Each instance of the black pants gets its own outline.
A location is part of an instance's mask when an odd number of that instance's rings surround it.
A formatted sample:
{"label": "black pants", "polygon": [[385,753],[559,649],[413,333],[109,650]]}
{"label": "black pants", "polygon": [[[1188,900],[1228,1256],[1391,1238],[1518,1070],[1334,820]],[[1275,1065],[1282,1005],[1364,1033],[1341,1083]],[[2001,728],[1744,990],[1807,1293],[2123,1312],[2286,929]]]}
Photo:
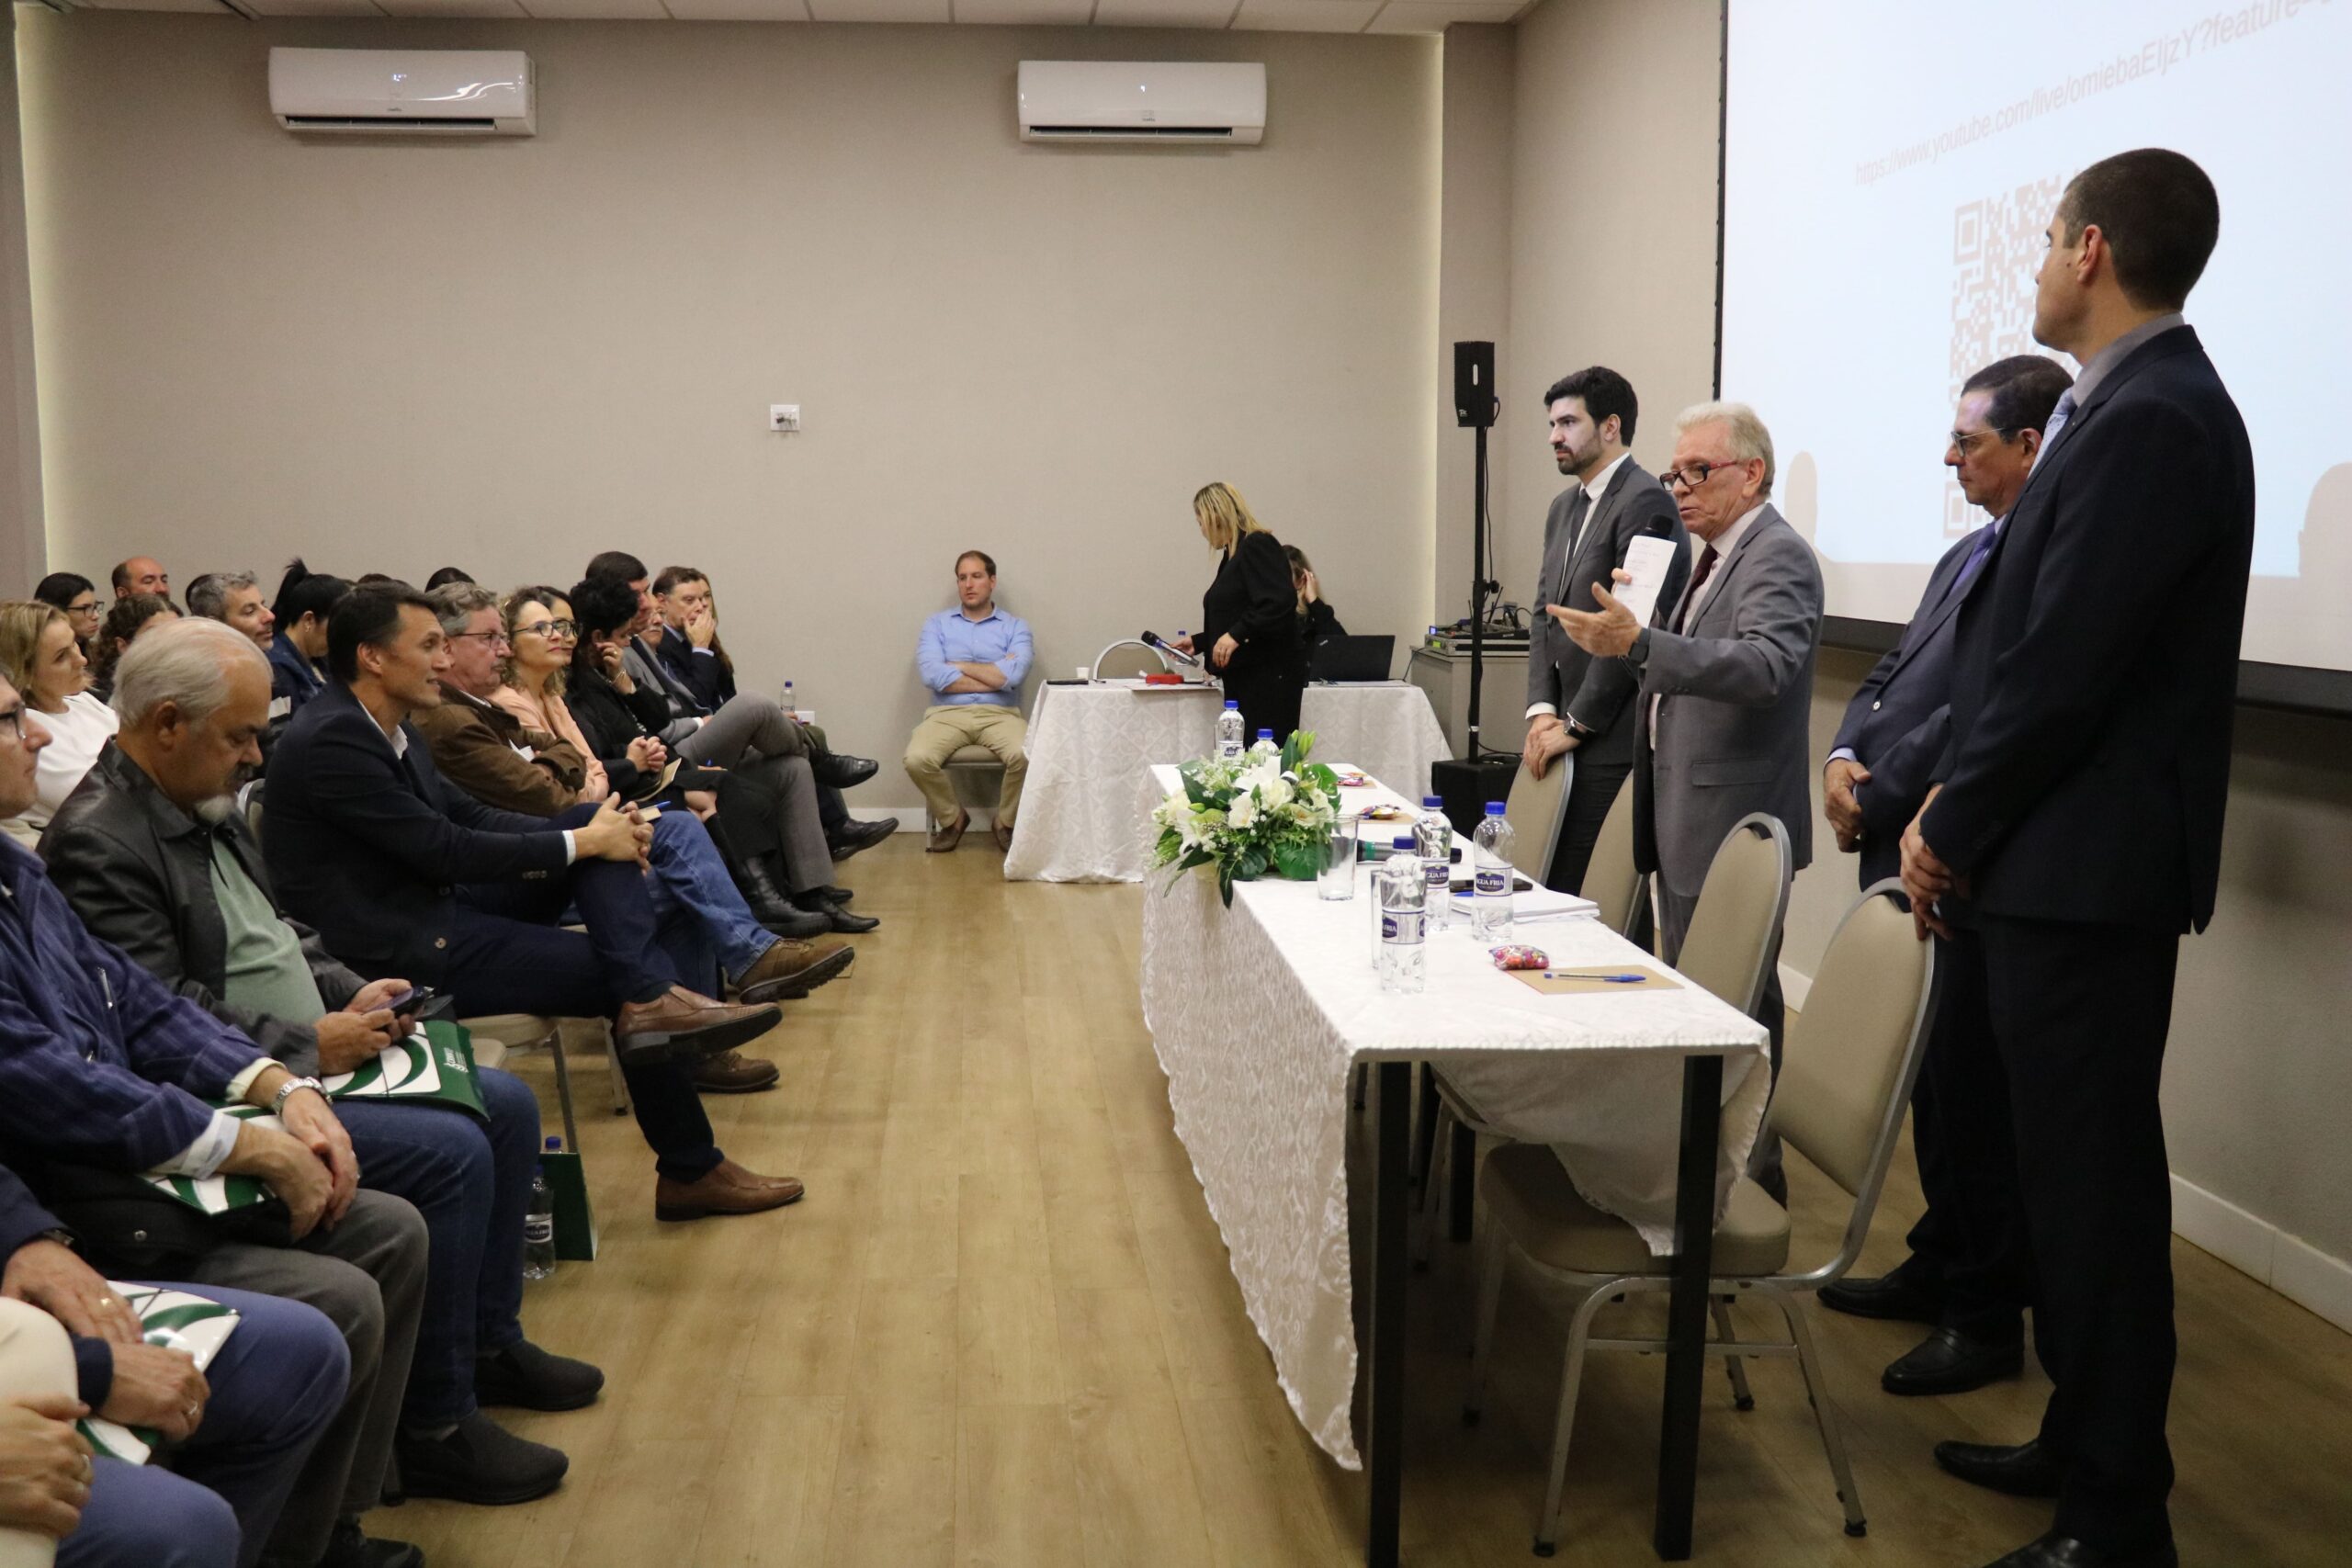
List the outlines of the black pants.
{"label": "black pants", "polygon": [[[1984,978],[1981,960],[1959,963],[1950,943],[1939,941],[1938,962],[1944,980],[1912,1101],[1914,1147],[1927,1208],[1906,1238],[1912,1255],[1902,1269],[1908,1279],[1943,1300],[1940,1325],[1984,1341],[2009,1342],[2022,1336],[2022,1312],[2031,1298],[2030,1267],[2021,1215],[2016,1207],[2014,1149],[2006,1142],[1995,1146],[1967,1130],[2009,1118],[2006,1077],[1988,1064],[1989,1045],[1983,1040]],[[1973,1042],[1952,1038],[1961,1027],[1980,1032]]]}
{"label": "black pants", "polygon": [[1272,665],[1229,668],[1222,676],[1226,696],[1238,702],[1245,723],[1245,741],[1254,742],[1259,729],[1269,729],[1277,747],[1300,728],[1302,703],[1306,673],[1303,654],[1293,654]]}
{"label": "black pants", "polygon": [[1951,1017],[1950,1073],[1979,1075],[1999,1089],[1938,1107],[1955,1146],[1977,1146],[2006,1156],[2015,1182],[1998,1201],[2027,1237],[2037,1352],[2053,1384],[2040,1438],[2065,1467],[2055,1529],[2120,1556],[2154,1552],[2171,1538],[2165,1502],[2175,1474],[2164,1429],[2176,1357],[2170,1251],[2170,1188],[2158,1093],[2178,952],[2177,935],[2132,928],[1983,917],[1948,946],[1947,983],[1961,982],[1960,1010]]}
{"label": "black pants", "polygon": [[1580,750],[1568,754],[1575,766],[1554,856],[1545,885],[1557,892],[1580,894],[1589,861],[1606,818],[1631,771],[1631,760],[1587,762]]}

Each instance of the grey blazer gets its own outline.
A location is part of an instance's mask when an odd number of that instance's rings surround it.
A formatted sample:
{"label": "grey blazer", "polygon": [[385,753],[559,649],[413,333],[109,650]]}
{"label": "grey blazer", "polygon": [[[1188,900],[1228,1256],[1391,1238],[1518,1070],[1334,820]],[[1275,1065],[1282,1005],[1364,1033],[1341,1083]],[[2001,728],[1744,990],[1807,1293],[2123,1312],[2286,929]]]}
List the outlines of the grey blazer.
{"label": "grey blazer", "polygon": [[1542,576],[1530,601],[1532,620],[1527,704],[1545,703],[1599,732],[1577,754],[1587,761],[1630,762],[1633,753],[1632,723],[1619,720],[1631,712],[1637,677],[1623,660],[1597,659],[1577,647],[1543,607],[1551,604],[1585,611],[1597,607],[1589,591],[1593,582],[1609,583],[1611,571],[1623,563],[1631,539],[1657,530],[1676,542],[1677,553],[1658,598],[1662,609],[1677,602],[1690,569],[1689,537],[1670,498],[1657,479],[1627,457],[1593,513],[1585,519],[1571,550],[1566,521],[1580,488],[1573,485],[1555,499],[1547,513]]}
{"label": "grey blazer", "polygon": [[[1629,660],[1641,668],[1634,768],[1636,856],[1641,870],[1659,872],[1668,892],[1695,898],[1717,846],[1740,818],[1758,810],[1777,817],[1788,830],[1797,869],[1810,863],[1812,808],[1808,721],[1815,663],[1824,612],[1824,584],[1813,549],[1769,503],[1714,571],[1713,582],[1684,636],[1646,628]],[[1645,710],[1650,697],[1662,697],[1653,749]]]}

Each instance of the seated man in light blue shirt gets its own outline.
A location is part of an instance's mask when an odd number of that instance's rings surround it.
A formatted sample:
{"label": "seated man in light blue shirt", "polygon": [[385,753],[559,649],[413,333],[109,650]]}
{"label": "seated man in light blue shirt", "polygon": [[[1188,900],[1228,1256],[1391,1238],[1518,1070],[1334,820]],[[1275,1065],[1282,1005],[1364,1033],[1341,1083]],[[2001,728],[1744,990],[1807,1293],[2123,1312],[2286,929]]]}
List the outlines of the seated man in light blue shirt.
{"label": "seated man in light blue shirt", "polygon": [[1010,847],[1025,766],[1025,722],[1021,714],[1020,689],[1033,658],[1032,636],[1027,622],[1001,611],[994,603],[996,566],[989,555],[974,549],[958,557],[956,569],[958,606],[934,614],[924,624],[917,648],[917,671],[935,698],[910,739],[905,757],[906,770],[926,800],[930,825],[929,852],[955,850],[969,820],[945,777],[945,763],[959,749],[973,745],[989,751],[1003,764],[1002,790],[992,833],[1001,850]]}

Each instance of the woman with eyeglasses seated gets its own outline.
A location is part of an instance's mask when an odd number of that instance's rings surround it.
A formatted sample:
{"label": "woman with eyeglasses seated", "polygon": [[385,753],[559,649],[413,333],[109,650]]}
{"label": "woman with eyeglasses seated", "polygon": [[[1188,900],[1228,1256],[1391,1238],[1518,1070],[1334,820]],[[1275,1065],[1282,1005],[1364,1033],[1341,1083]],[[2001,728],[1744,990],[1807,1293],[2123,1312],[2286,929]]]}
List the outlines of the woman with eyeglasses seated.
{"label": "woman with eyeglasses seated", "polygon": [[93,581],[76,573],[61,571],[49,574],[34,588],[33,600],[53,605],[66,614],[85,658],[90,655],[92,640],[97,633],[103,615]]}
{"label": "woman with eyeglasses seated", "polygon": [[0,603],[0,671],[23,697],[27,737],[36,723],[48,739],[36,756],[36,801],[23,815],[7,820],[6,830],[32,849],[57,808],[81,782],[120,724],[113,709],[86,691],[88,661],[83,656],[65,612],[45,602]]}
{"label": "woman with eyeglasses seated", "polygon": [[145,627],[160,619],[176,620],[181,617],[178,609],[160,595],[134,594],[117,599],[103,618],[88,655],[89,675],[86,690],[102,703],[111,697],[115,667],[123,652]]}

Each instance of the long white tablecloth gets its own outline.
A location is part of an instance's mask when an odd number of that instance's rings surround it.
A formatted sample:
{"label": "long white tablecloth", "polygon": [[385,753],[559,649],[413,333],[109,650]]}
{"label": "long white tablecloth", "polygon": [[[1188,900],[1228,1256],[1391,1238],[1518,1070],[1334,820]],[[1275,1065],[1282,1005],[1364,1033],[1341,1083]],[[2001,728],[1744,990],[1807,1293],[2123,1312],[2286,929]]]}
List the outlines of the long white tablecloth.
{"label": "long white tablecloth", "polygon": [[[1216,688],[1143,689],[1133,683],[1104,682],[1080,686],[1042,686],[1029,722],[1026,748],[1029,761],[1017,828],[1003,870],[1008,880],[1136,881],[1146,865],[1145,821],[1138,812],[1138,783],[1149,766],[1206,755],[1213,748],[1222,694]],[[1317,737],[1317,758],[1346,757],[1373,775],[1418,791],[1428,788],[1430,764],[1452,754],[1424,693],[1405,682],[1306,688],[1301,727]]]}
{"label": "long white tablecloth", "polygon": [[[1357,1372],[1346,1156],[1350,1072],[1359,1061],[1432,1061],[1489,1121],[1520,1140],[1553,1144],[1586,1199],[1634,1223],[1656,1253],[1670,1249],[1683,1058],[1723,1052],[1724,1100],[1716,1198],[1718,1214],[1758,1132],[1769,1090],[1764,1029],[1698,987],[1546,997],[1498,970],[1459,923],[1428,941],[1426,990],[1407,996],[1381,993],[1373,974],[1369,867],[1360,867],[1353,899],[1325,903],[1312,884],[1271,880],[1238,885],[1230,909],[1220,907],[1211,875],[1189,872],[1162,895],[1164,873],[1154,874],[1143,897],[1142,1008],[1169,1084],[1174,1122],[1227,1245],[1248,1312],[1270,1350],[1289,1404],[1317,1444],[1347,1468],[1360,1465],[1349,1421]],[[1516,934],[1564,966],[1664,965],[1589,917],[1528,921]],[[1175,787],[1173,768],[1151,771],[1153,795]]]}

